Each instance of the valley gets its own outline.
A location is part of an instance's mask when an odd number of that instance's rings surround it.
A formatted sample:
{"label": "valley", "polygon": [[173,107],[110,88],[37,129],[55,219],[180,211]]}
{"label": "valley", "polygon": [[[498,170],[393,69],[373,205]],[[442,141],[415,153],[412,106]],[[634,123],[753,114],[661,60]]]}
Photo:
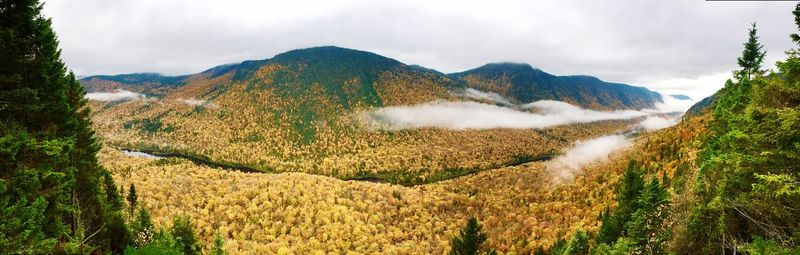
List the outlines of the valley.
{"label": "valley", "polygon": [[[22,0],[0,2],[0,254],[153,255],[323,254],[464,255],[581,255],[697,254],[800,255],[800,3],[789,13],[787,3],[641,2],[608,3],[554,1],[547,3],[459,1],[455,3],[375,2],[229,2],[85,1],[70,5],[57,1]],[[792,45],[769,50],[785,54],[778,58],[768,54],[762,41],[774,46],[779,39]],[[168,73],[129,73],[140,70],[160,70]],[[769,32],[760,34],[753,16]]]}
{"label": "valley", "polygon": [[[450,239],[469,217],[478,217],[490,237],[486,244],[504,254],[527,254],[550,248],[579,229],[597,232],[597,219],[614,198],[615,186],[629,156],[644,146],[652,133],[645,122],[668,122],[680,115],[655,109],[662,101],[660,94],[628,85],[608,84],[586,77],[556,77],[525,65],[493,64],[460,74],[444,75],[435,71],[413,67],[374,54],[335,47],[322,47],[287,52],[270,59],[217,67],[199,74],[171,77],[146,74],[89,77],[82,80],[90,91],[94,126],[105,145],[99,159],[122,187],[136,186],[140,200],[158,226],[166,227],[178,211],[194,219],[199,237],[209,243],[217,233],[225,240],[225,249],[235,254],[434,254],[447,253]],[[447,125],[402,122],[438,114],[429,106],[466,115],[440,117]],[[511,118],[496,122],[498,126],[476,126],[463,120],[480,119],[481,110],[495,117],[508,114]],[[524,88],[537,84],[547,88],[532,88],[562,93],[524,97]],[[120,100],[114,95],[134,95]],[[546,99],[562,99],[575,105]],[[588,146],[572,152],[572,146]],[[584,86],[575,79],[593,84]]]}
{"label": "valley", "polygon": [[[547,168],[547,162],[535,162],[480,172],[474,175],[412,187],[357,181],[344,181],[328,177],[298,173],[267,174],[242,172],[211,168],[180,159],[149,159],[126,156],[112,148],[101,151],[101,161],[114,175],[118,184],[125,186],[135,184],[141,200],[159,224],[167,224],[177,211],[189,214],[196,221],[199,236],[209,242],[218,228],[226,240],[226,250],[239,254],[312,254],[353,252],[365,254],[439,254],[447,252],[450,239],[469,216],[481,217],[491,237],[490,244],[505,253],[524,253],[548,246],[578,228],[597,230],[596,219],[612,196],[614,182],[624,165],[594,164],[569,182],[561,183]],[[617,152],[614,157],[621,157],[627,153]]]}

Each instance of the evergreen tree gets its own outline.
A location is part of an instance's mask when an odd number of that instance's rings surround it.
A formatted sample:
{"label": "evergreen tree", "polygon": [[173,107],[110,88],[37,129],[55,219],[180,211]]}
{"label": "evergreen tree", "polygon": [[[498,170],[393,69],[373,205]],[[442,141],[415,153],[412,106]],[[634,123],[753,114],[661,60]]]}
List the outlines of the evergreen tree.
{"label": "evergreen tree", "polygon": [[659,184],[657,179],[653,178],[641,194],[638,199],[639,208],[632,216],[630,221],[626,223],[626,227],[627,237],[636,242],[642,252],[646,254],[666,254],[665,243],[668,240],[670,232],[663,223],[666,221],[667,215],[668,193],[665,186]]}
{"label": "evergreen tree", "polygon": [[587,233],[582,229],[578,229],[573,235],[569,241],[563,253],[565,255],[589,255],[589,239]]}
{"label": "evergreen tree", "polygon": [[761,67],[766,52],[763,50],[763,46],[758,41],[757,31],[755,22],[753,23],[751,28],[748,33],[749,34],[747,42],[744,44],[745,48],[743,51],[742,56],[737,59],[738,64],[742,69],[736,72],[736,77],[740,80],[750,80],[752,76],[762,72]]}
{"label": "evergreen tree", "polygon": [[[800,4],[797,4],[795,8],[792,13],[794,16],[795,24],[797,27],[799,31],[800,29]],[[792,33],[790,36],[793,42],[794,42],[800,46],[800,36],[796,33]]]}
{"label": "evergreen tree", "polygon": [[641,175],[641,171],[637,166],[636,160],[630,160],[626,169],[621,178],[620,185],[617,191],[617,206],[616,210],[606,212],[601,220],[602,224],[598,234],[598,242],[612,245],[619,237],[624,236],[626,222],[630,220],[631,216],[638,208],[638,198],[644,188],[644,181]]}
{"label": "evergreen tree", "polygon": [[[737,72],[739,80],[735,85],[731,81],[718,94],[718,100],[712,112],[714,119],[709,125],[713,135],[704,141],[700,157],[701,165],[694,190],[697,201],[689,216],[683,237],[687,241],[676,242],[679,252],[714,253],[740,253],[741,248],[754,241],[754,235],[762,236],[768,241],[783,247],[793,247],[800,242],[800,228],[797,224],[800,208],[800,193],[793,192],[800,182],[797,176],[797,164],[800,160],[800,131],[800,88],[800,63],[795,50],[790,50],[788,60],[777,63],[779,74],[745,76],[745,70],[756,65],[752,64],[741,65],[744,70]],[[760,64],[761,59],[755,56],[762,54],[753,29],[740,62]],[[795,8],[795,14],[800,15],[800,8]],[[800,16],[795,16],[796,23]]]}
{"label": "evergreen tree", "polygon": [[143,207],[139,209],[139,210],[136,218],[134,222],[132,227],[132,231],[134,235],[135,243],[137,247],[143,247],[152,241],[155,231],[151,216],[150,216],[148,211]]}
{"label": "evergreen tree", "polygon": [[617,223],[616,218],[607,206],[600,219],[601,225],[597,238],[598,243],[613,244],[620,235],[622,231],[621,226],[622,224]]}
{"label": "evergreen tree", "polygon": [[[452,248],[450,252],[451,255],[478,255],[482,249],[483,244],[487,239],[487,235],[482,231],[482,227],[475,217],[471,217],[468,221],[466,226],[460,231],[460,235],[452,238],[451,242]],[[495,254],[495,250],[490,250],[485,253],[488,254]]]}
{"label": "evergreen tree", "polygon": [[212,246],[210,250],[210,255],[225,255],[226,253],[223,248],[224,242],[219,232],[217,231],[214,238]]}
{"label": "evergreen tree", "polygon": [[183,251],[184,255],[190,255],[201,254],[201,249],[195,233],[193,227],[191,219],[189,216],[178,216],[173,219],[173,223],[171,231],[172,236],[174,237],[177,244]]}
{"label": "evergreen tree", "polygon": [[108,217],[113,217],[117,208],[113,202],[115,189],[103,188],[103,181],[106,171],[99,166],[95,155],[99,147],[94,138],[83,88],[67,70],[60,58],[56,36],[51,27],[51,21],[41,15],[42,5],[36,0],[20,0],[16,1],[0,1],[0,135],[0,170],[0,206],[0,218],[4,218],[4,223],[0,223],[0,250],[10,253],[48,253],[60,242],[75,242],[62,247],[76,247],[78,251],[90,252],[98,249],[104,251],[121,251],[122,247],[112,246],[121,244],[117,238],[125,234],[109,228]]}
{"label": "evergreen tree", "polygon": [[129,190],[127,198],[127,200],[129,204],[129,210],[132,212],[136,209],[138,197],[136,192],[135,185],[133,184],[131,184]]}

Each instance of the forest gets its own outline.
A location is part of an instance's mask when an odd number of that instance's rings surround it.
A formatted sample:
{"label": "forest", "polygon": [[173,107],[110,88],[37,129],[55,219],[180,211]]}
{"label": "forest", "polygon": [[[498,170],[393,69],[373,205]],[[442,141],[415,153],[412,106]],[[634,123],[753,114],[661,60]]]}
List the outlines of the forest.
{"label": "forest", "polygon": [[[786,36],[798,47],[787,50],[774,69],[764,67],[765,48],[753,22],[735,71],[722,89],[696,105],[673,126],[656,130],[637,128],[642,118],[607,120],[534,129],[495,128],[454,130],[445,128],[377,129],[364,123],[354,109],[371,109],[383,105],[401,105],[460,98],[446,89],[465,85],[430,71],[408,69],[403,64],[365,53],[350,63],[291,51],[264,63],[244,63],[236,70],[223,68],[174,79],[147,76],[152,95],[138,100],[106,102],[88,101],[84,86],[63,62],[56,33],[38,0],[0,1],[0,220],[0,254],[545,254],[800,254],[800,3],[792,11],[797,32]],[[566,175],[560,164],[573,148],[610,134],[622,137],[626,144]],[[253,167],[257,172],[243,172],[173,157],[143,157],[124,152],[132,148],[184,154],[224,165]],[[506,77],[471,77],[469,81],[497,89],[508,88]],[[190,97],[199,94],[209,95],[213,102]],[[340,83],[312,82],[320,76]],[[327,54],[339,54],[343,51],[319,48]],[[548,160],[531,160],[545,155]]]}

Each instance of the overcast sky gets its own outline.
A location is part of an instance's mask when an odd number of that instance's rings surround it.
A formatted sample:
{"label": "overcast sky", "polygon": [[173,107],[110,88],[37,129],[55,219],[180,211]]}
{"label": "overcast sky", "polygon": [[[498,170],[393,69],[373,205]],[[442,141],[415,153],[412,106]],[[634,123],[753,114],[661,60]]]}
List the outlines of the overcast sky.
{"label": "overcast sky", "polygon": [[173,75],[195,73],[217,65],[252,59],[264,59],[292,49],[326,45],[333,45],[370,51],[410,64],[417,64],[444,72],[455,72],[477,67],[489,62],[523,62],[557,75],[582,74],[592,75],[608,81],[628,83],[667,93],[683,93],[699,99],[718,90],[736,65],[736,57],[740,55],[749,23],[757,21],[761,40],[767,50],[767,67],[782,58],[784,51],[794,46],[787,36],[796,30],[791,13],[795,2],[708,2],[700,0],[637,0],[467,1],[463,0],[443,1],[415,0],[392,1],[360,0],[330,1],[293,0],[281,2],[232,0],[52,0],[45,3],[44,14],[53,18],[53,25],[60,38],[63,60],[79,75],[155,72]]}

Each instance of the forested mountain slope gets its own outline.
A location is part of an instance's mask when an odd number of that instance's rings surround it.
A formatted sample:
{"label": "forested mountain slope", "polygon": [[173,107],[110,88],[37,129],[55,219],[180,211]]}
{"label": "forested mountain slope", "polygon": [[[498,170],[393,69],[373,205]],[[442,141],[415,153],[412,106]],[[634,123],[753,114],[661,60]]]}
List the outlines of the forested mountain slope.
{"label": "forested mountain slope", "polygon": [[[557,153],[572,141],[625,130],[630,123],[623,121],[612,121],[536,130],[513,129],[453,130],[426,128],[403,130],[377,130],[364,124],[365,112],[382,107],[414,105],[431,102],[472,100],[463,95],[467,83],[431,70],[408,65],[372,53],[335,47],[317,47],[286,52],[269,59],[215,67],[198,74],[178,77],[144,76],[139,75],[114,77],[111,82],[144,81],[137,91],[145,94],[145,99],[93,103],[95,126],[108,144],[120,147],[182,153],[226,164],[250,166],[265,172],[301,171],[345,178],[378,178],[396,183],[413,184],[497,167]],[[111,77],[91,77],[84,79],[88,86]],[[123,89],[135,85],[127,82]]]}
{"label": "forested mountain slope", "polygon": [[606,82],[590,76],[556,76],[534,68],[527,64],[507,63],[492,63],[470,70],[458,73],[449,74],[450,77],[464,80],[470,87],[485,91],[493,92],[511,99],[518,104],[523,104],[541,100],[553,100],[566,102],[586,108],[610,110],[655,108],[655,104],[662,101],[661,95],[642,87],[636,87],[624,84]]}
{"label": "forested mountain slope", "polygon": [[[647,135],[646,146],[630,155],[630,162],[618,185],[614,204],[601,217],[601,227],[591,240],[576,235],[564,246],[552,246],[550,252],[557,254],[568,251],[570,247],[583,247],[597,254],[798,254],[800,239],[800,180],[798,174],[800,157],[800,58],[796,49],[787,51],[788,58],[777,63],[777,70],[762,70],[762,61],[765,54],[753,25],[741,57],[737,60],[740,67],[720,91],[697,104],[678,126]],[[797,25],[800,29],[800,4],[794,11]],[[793,33],[792,40],[800,46],[800,37]]]}

